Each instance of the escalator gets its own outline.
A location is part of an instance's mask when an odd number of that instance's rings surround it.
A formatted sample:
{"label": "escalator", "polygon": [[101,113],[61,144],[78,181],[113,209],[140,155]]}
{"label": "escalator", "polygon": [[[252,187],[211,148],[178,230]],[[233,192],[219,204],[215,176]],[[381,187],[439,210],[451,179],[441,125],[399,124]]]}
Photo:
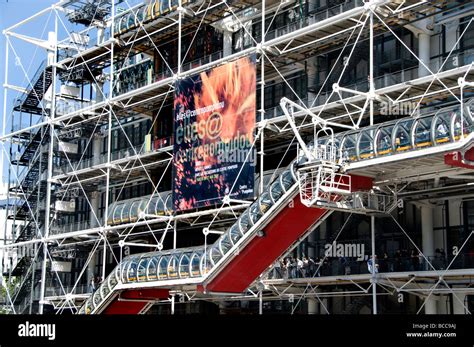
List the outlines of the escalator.
{"label": "escalator", "polygon": [[[157,299],[166,294],[169,289],[179,286],[192,285],[204,293],[241,293],[264,271],[297,239],[323,221],[331,212],[325,209],[304,207],[298,197],[299,189],[296,172],[299,163],[294,160],[267,188],[259,197],[213,245],[157,252],[138,254],[127,257],[115,268],[79,310],[79,314],[102,313],[139,313],[150,298],[151,288],[160,288]],[[352,189],[357,190],[368,190],[372,188],[372,179],[354,176],[352,180]],[[123,302],[141,303],[135,312],[130,312],[130,307]],[[140,301],[128,299],[124,297],[141,297]],[[117,309],[124,306],[126,310]]]}
{"label": "escalator", "polygon": [[[80,308],[79,313],[85,314],[107,312],[119,313],[125,311],[119,307],[127,307],[127,313],[132,313],[124,302],[140,302],[138,313],[144,308],[147,300],[153,301],[149,294],[158,289],[160,298],[166,294],[166,290],[191,286],[204,293],[242,293],[280,256],[295,242],[320,223],[332,212],[331,203],[338,203],[345,191],[349,194],[372,190],[372,178],[354,175],[340,175],[347,179],[331,185],[318,185],[318,187],[331,187],[335,194],[323,204],[306,207],[298,196],[301,190],[302,174],[306,164],[302,156],[290,164],[265,190],[259,197],[213,245],[131,255],[125,258],[111,273],[92,296]],[[463,112],[458,108],[443,109],[435,113],[417,118],[410,118],[336,135],[330,139],[322,138],[316,142],[320,148],[331,149],[331,153],[337,151],[339,161],[369,165],[371,160],[381,157],[391,161],[406,160],[405,155],[408,151],[411,157],[430,155],[434,148],[440,154],[472,146],[474,133],[473,103],[469,102]],[[148,299],[123,301],[124,295]],[[336,169],[329,177],[339,175]],[[348,207],[352,209],[357,205],[353,204]]]}

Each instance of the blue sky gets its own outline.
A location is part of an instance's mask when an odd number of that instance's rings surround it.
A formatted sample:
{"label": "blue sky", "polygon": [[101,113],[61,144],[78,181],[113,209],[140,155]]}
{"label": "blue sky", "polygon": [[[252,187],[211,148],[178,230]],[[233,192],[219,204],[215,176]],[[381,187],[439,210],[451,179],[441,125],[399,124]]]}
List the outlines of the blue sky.
{"label": "blue sky", "polygon": [[[36,13],[56,2],[51,0],[0,0],[0,27],[2,31],[7,28]],[[18,55],[25,58],[21,60],[27,70],[31,62],[26,59],[33,57],[35,46],[24,44],[15,39],[14,46]],[[23,34],[35,35],[39,36],[43,29],[48,16],[46,15],[25,26],[23,30],[18,30]],[[4,84],[5,48],[6,42],[3,34],[1,35],[0,42],[1,47],[0,54],[0,78],[2,85]],[[24,75],[20,69],[10,69],[9,75],[10,81],[14,84],[23,82]],[[31,63],[30,73],[34,73],[41,59],[39,51],[36,57]],[[2,108],[0,108],[3,116],[3,97],[4,91],[2,87],[0,92]],[[14,56],[10,55],[10,66],[14,64]]]}
{"label": "blue sky", "polygon": [[[7,28],[29,17],[56,2],[51,0],[0,0],[0,27],[2,32]],[[40,63],[45,57],[45,52],[37,49],[33,45],[24,43],[18,40],[14,40],[14,47],[16,52],[21,58],[22,63],[27,71],[29,76],[33,75]],[[0,79],[1,83],[0,90],[0,129],[3,129],[3,113],[4,91],[3,84],[5,81],[5,53],[6,41],[3,33],[0,37]],[[27,81],[23,72],[15,63],[15,55],[10,51],[9,66],[9,83],[23,87],[27,87]],[[18,30],[19,33],[37,37],[41,37],[41,33],[45,30],[45,25],[48,21],[48,15],[41,17]],[[8,91],[7,115],[9,117],[13,101],[16,96],[16,92]],[[7,161],[3,167],[3,177],[6,176]]]}

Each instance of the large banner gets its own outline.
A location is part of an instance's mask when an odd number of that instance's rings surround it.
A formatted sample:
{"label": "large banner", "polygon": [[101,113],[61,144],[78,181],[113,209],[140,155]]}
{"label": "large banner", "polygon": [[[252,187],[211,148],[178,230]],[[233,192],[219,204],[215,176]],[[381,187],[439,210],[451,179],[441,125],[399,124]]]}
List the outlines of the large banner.
{"label": "large banner", "polygon": [[254,138],[256,111],[256,73],[255,54],[226,64],[177,82],[175,87],[174,106],[174,161],[173,184],[173,201],[175,210],[184,210],[221,203],[225,195],[237,199],[245,199],[253,196],[255,163],[255,153],[251,151]]}

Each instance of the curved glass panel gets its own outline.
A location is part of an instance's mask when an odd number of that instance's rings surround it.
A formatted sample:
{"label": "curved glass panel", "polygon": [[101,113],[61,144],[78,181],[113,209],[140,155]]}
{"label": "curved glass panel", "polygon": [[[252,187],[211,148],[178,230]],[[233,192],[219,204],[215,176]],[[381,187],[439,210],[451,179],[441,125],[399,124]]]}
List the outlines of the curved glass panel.
{"label": "curved glass panel", "polygon": [[153,281],[158,279],[157,273],[158,267],[158,261],[156,256],[155,256],[151,258],[152,259],[148,262],[147,273],[147,280],[149,281]]}
{"label": "curved glass panel", "polygon": [[108,282],[109,281],[105,282],[100,286],[101,296],[102,298],[106,298],[108,294],[110,291],[108,283]]}
{"label": "curved glass panel", "polygon": [[202,256],[201,254],[200,265],[201,274],[204,275],[211,269],[213,265],[210,260],[209,250],[207,251]]}
{"label": "curved glass panel", "polygon": [[186,278],[190,276],[190,262],[188,254],[183,254],[180,260],[179,267],[179,277],[182,278]]}
{"label": "curved glass panel", "polygon": [[138,218],[138,208],[142,201],[136,200],[132,202],[131,202],[130,206],[129,215],[129,220],[132,222],[136,221]]}
{"label": "curved glass panel", "polygon": [[121,268],[120,264],[115,268],[114,273],[115,280],[118,284],[119,281],[122,281],[121,278],[120,270]]}
{"label": "curved glass panel", "polygon": [[85,310],[84,310],[86,314],[90,314],[91,313],[93,309],[91,301],[91,299],[88,299],[85,304],[84,307],[85,305]]}
{"label": "curved glass panel", "polygon": [[380,156],[388,155],[392,153],[392,140],[391,136],[393,132],[393,126],[381,126],[376,132],[375,138],[376,148],[377,155]]}
{"label": "curved glass panel", "polygon": [[172,194],[168,194],[166,197],[165,204],[165,210],[164,210],[166,214],[171,214],[173,210],[173,208],[172,203],[173,205],[172,198]]}
{"label": "curved glass panel", "polygon": [[149,204],[147,200],[148,206],[148,207],[146,211],[147,214],[155,214],[155,210],[156,204],[158,198],[157,196],[153,196],[149,202]]}
{"label": "curved glass panel", "polygon": [[178,7],[179,3],[179,1],[177,0],[171,0],[170,3],[172,10],[174,10]]}
{"label": "curved glass panel", "polygon": [[348,134],[343,138],[341,146],[341,155],[344,161],[353,161],[357,160],[356,138],[356,134]]}
{"label": "curved glass panel", "polygon": [[237,224],[236,222],[231,228],[229,232],[230,237],[233,244],[236,244],[238,241],[243,235],[240,231],[240,229]]}
{"label": "curved glass panel", "polygon": [[115,275],[115,271],[107,278],[107,282],[110,290],[114,290],[112,289],[117,285],[117,281]]}
{"label": "curved glass panel", "polygon": [[168,277],[168,273],[167,269],[168,263],[168,256],[161,256],[158,265],[158,279],[160,280],[167,279]]}
{"label": "curved glass panel", "polygon": [[127,23],[127,30],[129,30],[135,27],[136,25],[135,19],[136,17],[134,12],[132,10],[127,16],[128,20]]}
{"label": "curved glass panel", "polygon": [[126,260],[122,262],[123,263],[119,265],[119,271],[121,271],[121,273],[120,274],[122,283],[126,283],[127,281],[127,276],[126,276],[128,268],[129,260]]}
{"label": "curved glass panel", "polygon": [[296,181],[293,175],[292,168],[290,167],[283,172],[280,177],[281,177],[281,182],[285,190],[286,191],[290,189]]}
{"label": "curved glass panel", "polygon": [[453,133],[453,137],[455,141],[459,140],[461,137],[461,132],[466,136],[473,132],[474,130],[474,123],[469,116],[469,115],[464,114],[462,118],[463,118],[462,127],[461,124],[461,115],[459,111],[452,119],[452,129],[454,129]]}
{"label": "curved glass panel", "polygon": [[244,234],[250,229],[251,225],[251,224],[249,216],[249,212],[247,209],[240,217],[238,220],[240,231],[243,235]]}
{"label": "curved glass panel", "polygon": [[270,187],[270,191],[271,197],[274,202],[278,201],[284,193],[284,191],[279,181],[279,179],[277,179]]}
{"label": "curved glass panel", "polygon": [[168,273],[168,278],[173,279],[178,277],[178,274],[179,260],[178,256],[171,256],[170,255],[169,260],[167,267]]}
{"label": "curved glass panel", "polygon": [[404,120],[397,122],[394,128],[392,137],[394,152],[400,152],[412,149],[411,136],[411,128],[413,124],[413,119],[407,119],[409,120]]}
{"label": "curved glass panel", "polygon": [[153,12],[153,16],[152,14],[153,18],[154,18],[158,17],[160,14],[160,3],[162,2],[158,1],[155,1],[154,3]]}
{"label": "curved glass panel", "polygon": [[216,243],[210,250],[209,253],[212,263],[215,264],[221,259],[223,255],[220,250],[220,249]]}
{"label": "curved glass panel", "polygon": [[124,206],[121,213],[121,222],[124,223],[128,223],[130,220],[130,209],[132,202],[133,201],[126,201],[125,203],[124,201]]}
{"label": "curved glass panel", "polygon": [[114,210],[113,215],[113,220],[114,224],[121,223],[121,215],[124,205],[122,204],[117,204]]}
{"label": "curved glass panel", "polygon": [[260,210],[258,202],[255,202],[251,204],[250,209],[250,215],[252,220],[252,224],[255,224],[258,219],[262,216],[262,212]]}
{"label": "curved glass panel", "polygon": [[142,6],[144,7],[140,7],[137,11],[137,17],[136,19],[137,25],[141,25],[144,21],[146,17],[147,11],[147,6]]}
{"label": "curved glass panel", "polygon": [[93,295],[93,302],[94,308],[98,306],[100,303],[102,299],[100,294],[100,290],[97,290]]}
{"label": "curved glass panel", "polygon": [[144,257],[142,258],[141,258],[138,264],[138,281],[147,281],[147,273],[148,263],[150,259],[149,257]]}
{"label": "curved glass panel", "polygon": [[233,245],[228,234],[224,234],[222,238],[221,236],[219,243],[219,247],[223,255],[224,255],[231,249]]}
{"label": "curved glass panel", "polygon": [[160,13],[163,14],[168,12],[169,10],[169,1],[167,0],[160,0]]}
{"label": "curved glass panel", "polygon": [[133,282],[137,281],[137,269],[138,263],[137,258],[133,258],[130,262],[128,266],[127,275],[127,282]]}
{"label": "curved glass panel", "polygon": [[432,117],[424,117],[417,120],[415,124],[414,137],[414,142],[416,148],[431,146],[432,142],[431,129]]}
{"label": "curved glass panel", "polygon": [[120,33],[124,33],[127,29],[128,19],[126,15],[124,15],[120,20]]}
{"label": "curved glass panel", "polygon": [[370,128],[361,131],[358,137],[358,156],[360,160],[372,158],[374,157],[374,146],[373,135],[375,130],[374,128]]}
{"label": "curved glass panel", "polygon": [[200,265],[201,261],[201,257],[202,253],[200,253],[194,252],[191,257],[190,264],[191,276],[193,277],[197,277],[201,276]]}
{"label": "curved glass panel", "polygon": [[260,211],[261,216],[262,215],[268,211],[273,204],[271,199],[270,194],[268,191],[265,191],[259,198],[257,201],[258,207]]}
{"label": "curved glass panel", "polygon": [[436,145],[442,144],[451,141],[451,132],[450,128],[451,128],[452,119],[457,114],[454,112],[440,112],[434,117],[433,128],[434,136],[434,140]]}

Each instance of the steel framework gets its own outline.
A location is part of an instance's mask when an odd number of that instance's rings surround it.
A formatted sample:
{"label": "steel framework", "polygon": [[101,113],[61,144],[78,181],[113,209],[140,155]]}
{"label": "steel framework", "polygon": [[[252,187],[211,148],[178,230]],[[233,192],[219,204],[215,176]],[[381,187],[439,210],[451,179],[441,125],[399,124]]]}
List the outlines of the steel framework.
{"label": "steel framework", "polygon": [[[286,154],[298,144],[298,156],[314,161],[316,150],[334,148],[330,158],[337,170],[299,171],[298,183],[309,207],[322,199],[329,210],[369,214],[371,222],[371,257],[375,260],[375,213],[381,209],[367,207],[377,191],[355,196],[350,191],[350,174],[374,178],[374,189],[391,199],[382,212],[389,215],[421,187],[430,187],[420,203],[427,204],[441,178],[451,179],[455,176],[465,183],[465,196],[470,196],[472,162],[468,158],[473,136],[469,98],[473,91],[474,60],[471,50],[459,51],[459,44],[472,25],[471,6],[466,2],[369,0],[329,1],[327,6],[306,1],[255,1],[181,0],[171,1],[157,10],[159,1],[135,4],[120,0],[103,1],[94,7],[91,2],[63,0],[3,31],[6,39],[2,143],[2,159],[9,165],[8,201],[7,213],[16,227],[12,241],[0,248],[17,251],[22,247],[33,249],[32,256],[18,258],[17,265],[25,260],[19,288],[8,297],[12,312],[32,311],[34,299],[38,301],[38,314],[49,303],[59,314],[66,309],[76,312],[90,295],[81,283],[101,251],[101,278],[107,279],[109,259],[120,266],[130,248],[158,251],[178,248],[180,233],[190,229],[202,230],[205,250],[210,243],[208,237],[222,234],[252,202],[227,199],[215,207],[186,213],[174,213],[168,206],[171,193],[160,191],[172,165],[172,142],[168,139],[156,147],[133,143],[128,126],[149,120],[151,124],[146,135],[150,136],[172,97],[176,81],[251,54],[257,54],[259,104],[253,149],[258,149],[257,201],[281,170],[283,159],[270,171],[266,170],[266,156],[275,151]],[[446,269],[438,269],[393,216],[393,221],[426,262],[427,271],[359,274],[339,276],[312,276],[295,279],[269,279],[270,267],[242,296],[198,292],[192,280],[176,280],[167,300],[149,300],[142,314],[155,304],[168,303],[173,313],[177,296],[182,303],[193,300],[218,301],[259,300],[259,313],[263,313],[263,301],[291,300],[294,312],[302,300],[316,300],[325,311],[327,297],[372,295],[372,313],[377,314],[377,297],[407,292],[425,299],[418,312],[433,298],[449,293],[470,313],[458,294],[472,294],[473,269],[451,269],[454,260],[469,243],[472,233],[460,242],[458,252]],[[396,105],[415,105],[410,111],[412,123],[428,117],[434,135],[437,111],[450,107],[458,107],[460,127],[454,119],[450,140],[426,145],[418,145],[417,124],[408,130],[414,149],[386,155],[377,135],[398,125],[384,118],[378,106],[381,102]],[[433,59],[419,46],[418,52],[403,39],[395,28],[409,28],[422,43],[433,34],[432,28],[459,11],[468,19],[454,42],[449,42],[445,56]],[[377,56],[375,40],[389,35],[416,64],[410,68],[376,76]],[[334,51],[338,52],[316,90],[299,93],[290,82],[293,72],[303,71],[311,78],[307,65]],[[52,265],[59,254],[77,247],[88,249],[79,275],[66,284]],[[31,79],[15,47],[15,41],[28,43],[46,51],[47,61]],[[189,58],[194,42],[207,27],[223,35],[222,52],[216,48],[197,60]],[[57,222],[70,211],[65,206],[72,198],[82,198],[91,217],[62,225]],[[368,58],[367,80],[357,84],[343,82],[347,71],[362,55]],[[266,108],[265,89],[275,80],[281,80],[289,94],[276,107]],[[148,181],[152,192],[139,200],[120,203],[125,186]],[[51,29],[46,38],[22,34],[20,29],[29,22],[46,18]],[[11,71],[21,72],[27,81],[27,88],[10,84]],[[368,141],[358,135],[352,154],[343,153],[343,143],[365,131]],[[446,165],[445,154],[458,152],[463,156],[463,165]],[[142,283],[118,283],[118,290],[160,286],[153,282],[146,285]],[[288,25],[273,25],[282,12],[296,17]],[[125,75],[135,68],[146,77],[125,83]],[[67,90],[71,85],[80,86],[92,96],[87,99]],[[126,149],[115,151],[113,141],[119,134],[124,138]],[[315,225],[285,253],[290,253],[320,225]],[[161,62],[161,70],[145,67],[148,58]],[[32,293],[20,303],[17,298],[23,287]],[[47,288],[48,276],[59,282],[61,288]],[[173,41],[177,51],[173,58],[164,46]],[[87,28],[78,33],[71,32],[71,22]],[[335,202],[330,195],[350,194],[346,200]],[[77,138],[83,139],[82,153],[74,150]],[[11,92],[20,96],[10,112]],[[35,291],[35,276],[39,268],[40,289]],[[12,267],[1,270],[12,279]],[[309,182],[318,182],[308,195]],[[118,188],[118,196],[109,195],[112,188]],[[391,148],[398,146],[393,136]],[[339,286],[353,288],[341,292]],[[315,199],[314,192],[323,194]]]}

